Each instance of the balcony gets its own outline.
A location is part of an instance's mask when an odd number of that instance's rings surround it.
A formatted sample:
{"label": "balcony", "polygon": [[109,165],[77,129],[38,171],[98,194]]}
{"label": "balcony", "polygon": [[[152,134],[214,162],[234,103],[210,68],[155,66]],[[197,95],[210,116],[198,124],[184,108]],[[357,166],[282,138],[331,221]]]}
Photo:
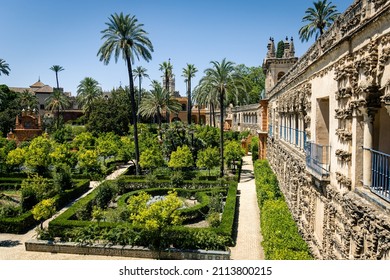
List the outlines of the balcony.
{"label": "balcony", "polygon": [[367,150],[371,152],[371,157],[372,161],[371,166],[371,184],[370,188],[372,192],[389,202],[390,202],[390,155],[371,149],[364,148],[364,150]]}
{"label": "balcony", "polygon": [[311,142],[306,142],[305,148],[306,158],[306,165],[314,175],[323,179],[328,177],[330,168],[330,146],[326,145],[322,145]]}

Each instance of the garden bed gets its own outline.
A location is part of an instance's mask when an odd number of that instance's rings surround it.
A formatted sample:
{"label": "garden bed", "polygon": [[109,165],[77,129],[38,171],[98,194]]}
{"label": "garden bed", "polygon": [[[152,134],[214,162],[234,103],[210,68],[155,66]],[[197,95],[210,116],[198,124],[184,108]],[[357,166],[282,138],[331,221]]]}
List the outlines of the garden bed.
{"label": "garden bed", "polygon": [[[179,188],[181,189],[175,189],[179,195],[185,198],[195,197],[198,202],[194,206],[179,210],[181,216],[185,217],[186,222],[180,226],[172,226],[165,231],[164,235],[165,241],[173,248],[184,250],[190,249],[191,250],[203,249],[214,250],[224,250],[229,246],[233,245],[232,235],[236,203],[237,182],[231,182],[226,186],[214,185],[214,188],[205,188],[201,185],[199,190],[191,183],[191,189]],[[84,220],[77,219],[76,216],[86,209],[92,209],[97,196],[100,195],[98,188],[88,195],[78,201],[66,211],[49,223],[49,236],[55,240],[69,241],[73,239],[72,235],[75,231],[82,232],[83,237],[79,239],[82,244],[92,244],[97,240],[105,242],[106,244],[140,246],[151,248],[151,236],[153,232],[144,228],[133,226],[130,222],[122,221],[121,222]],[[203,219],[208,210],[210,201],[210,196],[212,192],[217,192],[223,194],[224,198],[224,209],[221,215],[219,226],[202,228],[196,227],[189,227],[188,224],[198,222]],[[156,188],[146,189],[143,181],[142,186],[138,186],[133,191],[125,193],[115,200],[118,207],[125,206],[128,198],[142,191],[155,195],[165,194],[173,188]]]}

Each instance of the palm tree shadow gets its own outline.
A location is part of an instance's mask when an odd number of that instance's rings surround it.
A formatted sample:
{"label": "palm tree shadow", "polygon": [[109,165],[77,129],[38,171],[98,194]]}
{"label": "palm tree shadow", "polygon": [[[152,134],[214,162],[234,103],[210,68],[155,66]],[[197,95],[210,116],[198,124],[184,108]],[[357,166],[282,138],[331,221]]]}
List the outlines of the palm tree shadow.
{"label": "palm tree shadow", "polygon": [[240,181],[241,183],[250,181],[250,180],[254,179],[254,175],[252,171],[251,170],[243,169],[241,172]]}
{"label": "palm tree shadow", "polygon": [[20,241],[16,240],[4,240],[0,241],[0,247],[14,247],[20,245],[21,245]]}

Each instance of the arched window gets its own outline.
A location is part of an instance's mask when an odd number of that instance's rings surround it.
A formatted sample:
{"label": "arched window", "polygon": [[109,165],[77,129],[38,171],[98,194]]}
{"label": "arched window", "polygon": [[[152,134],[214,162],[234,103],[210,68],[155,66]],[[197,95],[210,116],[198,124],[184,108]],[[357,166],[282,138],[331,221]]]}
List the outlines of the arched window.
{"label": "arched window", "polygon": [[280,80],[285,74],[285,72],[279,72],[277,78],[277,80]]}

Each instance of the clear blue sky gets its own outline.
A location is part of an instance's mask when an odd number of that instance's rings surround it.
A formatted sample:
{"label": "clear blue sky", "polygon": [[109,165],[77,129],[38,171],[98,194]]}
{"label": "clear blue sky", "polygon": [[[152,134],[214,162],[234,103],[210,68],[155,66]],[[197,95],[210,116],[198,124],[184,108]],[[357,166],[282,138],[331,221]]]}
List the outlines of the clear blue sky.
{"label": "clear blue sky", "polygon": [[[128,85],[126,66],[121,59],[116,64],[114,58],[108,66],[100,62],[96,54],[102,44],[101,35],[109,16],[114,13],[121,13],[135,15],[148,33],[154,47],[152,62],[135,61],[135,66],[141,65],[146,68],[151,79],[161,80],[162,75],[158,65],[170,58],[176,78],[176,90],[185,95],[185,86],[182,70],[188,62],[194,64],[199,70],[193,83],[194,87],[206,68],[210,67],[210,61],[215,60],[219,61],[225,58],[238,64],[242,63],[248,66],[261,66],[264,58],[269,37],[274,37],[276,42],[288,37],[294,36],[297,56],[301,56],[309,47],[311,43],[301,43],[298,37],[298,33],[305,10],[313,5],[313,0],[281,0],[277,1],[249,0],[235,1],[227,0],[92,0],[0,0],[1,13],[0,20],[0,58],[5,59],[11,69],[10,76],[0,75],[0,84],[6,84],[11,87],[27,87],[37,81],[39,76],[43,83],[55,86],[55,73],[48,69],[53,65],[60,65],[66,69],[58,74],[60,86],[76,95],[77,86],[84,77],[92,77],[98,81],[104,90],[109,90],[120,85]],[[354,0],[333,0],[339,11],[343,13]],[[142,86],[148,89],[151,81],[145,80]]]}

